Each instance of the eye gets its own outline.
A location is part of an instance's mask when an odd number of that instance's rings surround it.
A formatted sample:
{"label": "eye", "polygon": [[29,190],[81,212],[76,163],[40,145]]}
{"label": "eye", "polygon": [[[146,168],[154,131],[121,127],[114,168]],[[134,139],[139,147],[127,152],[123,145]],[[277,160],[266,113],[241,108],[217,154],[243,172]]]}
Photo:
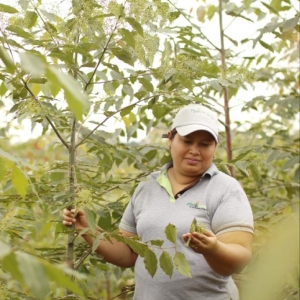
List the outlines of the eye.
{"label": "eye", "polygon": [[192,144],[192,141],[190,140],[184,140],[184,143],[187,144]]}

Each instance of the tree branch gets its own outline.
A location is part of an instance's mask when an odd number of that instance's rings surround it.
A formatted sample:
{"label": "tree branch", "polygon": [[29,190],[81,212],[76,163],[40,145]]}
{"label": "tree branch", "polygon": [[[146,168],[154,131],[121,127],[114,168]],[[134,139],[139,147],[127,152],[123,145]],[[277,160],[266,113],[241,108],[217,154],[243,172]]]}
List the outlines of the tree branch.
{"label": "tree branch", "polygon": [[92,248],[91,248],[87,250],[87,252],[82,255],[77,263],[74,267],[74,270],[77,270],[84,261],[92,252]]}
{"label": "tree branch", "polygon": [[[223,86],[224,98],[224,104],[225,122],[225,126],[226,146],[227,160],[230,161],[232,160],[232,154],[231,133],[231,129],[229,105],[228,88],[225,86]],[[222,0],[219,0],[219,25],[220,33],[221,47],[220,51],[222,67],[222,72],[224,75],[227,70],[225,58],[224,36],[223,24],[222,13],[223,13]],[[233,166],[228,167],[232,176],[234,176],[234,170]]]}
{"label": "tree branch", "polygon": [[180,14],[181,15],[191,24],[193,28],[196,28],[199,32],[201,37],[207,41],[211,46],[213,46],[214,49],[219,50],[220,50],[217,46],[212,43],[203,33],[200,28],[200,27],[191,22],[184,12],[171,2],[173,1],[167,0]]}
{"label": "tree branch", "polygon": [[91,136],[95,131],[109,119],[118,113],[127,108],[131,106],[136,105],[141,102],[145,101],[145,100],[153,98],[159,95],[151,95],[151,96],[144,98],[134,103],[120,109],[114,112],[97,125],[93,130],[91,130],[89,134],[88,134],[84,137],[82,139],[76,146],[76,148],[82,144],[83,144],[85,140]]}
{"label": "tree branch", "polygon": [[104,55],[107,50],[111,40],[117,27],[118,23],[119,20],[121,16],[119,16],[114,27],[110,36],[99,58],[96,66],[90,78],[86,84],[84,90],[85,92],[90,84],[99,66],[102,61]]}
{"label": "tree branch", "polygon": [[[70,146],[67,143],[60,134],[53,123],[52,122],[48,116],[45,116],[45,117],[49,124],[50,125],[57,136],[66,148],[69,149]],[[33,99],[40,105],[41,105],[39,101],[32,92],[30,88],[28,86],[24,79],[22,79],[22,82],[27,91],[28,91]]]}

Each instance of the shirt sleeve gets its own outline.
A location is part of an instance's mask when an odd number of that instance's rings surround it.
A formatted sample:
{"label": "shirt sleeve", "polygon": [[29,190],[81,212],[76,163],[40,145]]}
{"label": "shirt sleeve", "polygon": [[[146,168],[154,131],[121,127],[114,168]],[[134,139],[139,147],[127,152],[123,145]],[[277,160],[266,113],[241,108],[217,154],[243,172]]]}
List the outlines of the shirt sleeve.
{"label": "shirt sleeve", "polygon": [[211,223],[213,232],[218,235],[228,232],[235,231],[244,231],[249,232],[253,234],[254,231],[253,216],[252,210],[248,199],[244,191],[238,181],[237,182],[234,178],[231,183],[227,186],[211,217]]}
{"label": "shirt sleeve", "polygon": [[135,234],[137,234],[137,229],[136,218],[134,208],[135,204],[135,200],[139,194],[140,192],[141,194],[143,184],[141,182],[135,190],[124,212],[119,225],[119,229]]}
{"label": "shirt sleeve", "polygon": [[120,223],[119,225],[119,229],[136,234],[137,232],[136,228],[136,224],[135,217],[133,211],[133,206],[132,199],[131,199],[128,204],[125,210]]}

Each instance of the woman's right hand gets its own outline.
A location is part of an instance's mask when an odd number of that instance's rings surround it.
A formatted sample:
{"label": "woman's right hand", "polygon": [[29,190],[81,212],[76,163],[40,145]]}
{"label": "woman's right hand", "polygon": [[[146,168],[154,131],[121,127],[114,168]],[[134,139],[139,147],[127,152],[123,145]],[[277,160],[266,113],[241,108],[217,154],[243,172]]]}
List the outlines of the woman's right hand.
{"label": "woman's right hand", "polygon": [[75,212],[75,210],[74,209],[70,210],[69,211],[66,207],[63,211],[63,222],[62,222],[64,226],[72,226],[73,224],[75,225],[75,229],[81,230],[82,229],[89,227],[86,219],[86,215],[84,211],[82,210],[80,210],[78,211],[76,216],[74,216]]}

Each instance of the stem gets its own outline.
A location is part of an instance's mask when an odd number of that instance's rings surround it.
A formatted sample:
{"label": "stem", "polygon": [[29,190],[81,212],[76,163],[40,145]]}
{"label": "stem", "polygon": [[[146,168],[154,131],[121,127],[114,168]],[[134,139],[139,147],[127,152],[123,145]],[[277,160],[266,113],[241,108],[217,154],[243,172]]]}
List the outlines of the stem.
{"label": "stem", "polygon": [[83,254],[76,265],[75,267],[74,265],[74,270],[77,270],[79,267],[84,261],[92,252],[92,248],[90,248],[87,252]]}
{"label": "stem", "polygon": [[[74,204],[75,198],[75,189],[76,177],[75,172],[76,152],[75,145],[76,123],[76,118],[74,117],[72,121],[71,131],[71,135],[69,151],[69,186],[70,202]],[[67,262],[68,266],[72,269],[74,269],[74,247],[75,229],[73,224],[71,228],[71,232],[68,234],[67,253]],[[72,209],[73,207],[71,206],[67,209]]]}
{"label": "stem", "polygon": [[[60,134],[59,132],[48,116],[45,116],[46,119],[59,139],[68,150],[69,148],[69,146]],[[39,101],[35,95],[33,93],[27,84],[27,82],[23,79],[21,80],[24,86],[34,100],[40,105],[41,105]],[[2,34],[3,34],[5,40],[7,44],[9,51],[11,55],[12,60],[14,61],[14,59],[12,51],[10,46],[7,40],[5,33],[0,29]]]}
{"label": "stem", "polygon": [[[69,149],[69,145],[67,143],[60,134],[59,132],[48,116],[45,116],[45,117],[49,124],[50,125],[57,136],[67,149]],[[38,99],[35,96],[29,87],[24,79],[22,79],[22,82],[24,86],[34,100],[40,105],[40,103]]]}
{"label": "stem", "polygon": [[107,50],[111,40],[113,36],[115,31],[117,28],[118,23],[121,16],[119,16],[116,22],[114,29],[113,29],[111,34],[103,50],[95,68],[90,78],[86,84],[84,90],[85,92],[90,84],[100,64],[101,63],[105,53]]}
{"label": "stem", "polygon": [[199,31],[200,35],[200,37],[206,40],[214,49],[219,50],[217,46],[216,46],[208,39],[206,35],[203,34],[200,27],[191,22],[189,18],[188,18],[186,13],[185,13],[175,5],[172,1],[168,0],[167,0],[174,8],[175,9],[179,12],[181,16],[185,18],[192,26],[192,27],[197,29]]}
{"label": "stem", "polygon": [[[77,122],[76,118],[73,113],[73,118],[71,121],[70,145],[69,150],[69,193],[70,197],[69,200],[71,204],[68,208],[70,210],[74,208],[75,198],[76,173],[75,165],[76,163],[76,128]],[[66,260],[67,264],[71,269],[75,270],[74,261],[74,251],[75,229],[75,224],[72,224],[70,233],[68,233],[67,250],[66,256],[67,256]],[[75,70],[77,68],[78,56],[75,52],[74,57]],[[75,41],[75,43],[78,43],[80,34],[79,30],[78,30]],[[76,81],[77,78],[77,73],[74,71],[73,76]],[[67,296],[73,293],[67,289]]]}
{"label": "stem", "polygon": [[[232,145],[231,141],[230,114],[229,107],[228,88],[225,86],[223,86],[224,100],[225,125],[225,129],[226,145],[227,160],[230,161],[232,160]],[[225,55],[224,40],[223,20],[222,17],[222,0],[219,0],[219,22],[220,34],[221,46],[220,51],[221,59],[222,67],[221,65],[222,71],[224,75],[226,71],[227,70],[225,58],[226,54]],[[234,170],[232,166],[229,166],[229,169],[232,176],[234,176]]]}
{"label": "stem", "polygon": [[136,105],[139,103],[144,101],[155,97],[159,95],[152,95],[141,99],[134,103],[120,109],[116,111],[110,115],[101,122],[92,130],[84,137],[82,139],[76,146],[76,148],[82,144],[83,144],[85,140],[89,138],[95,131],[109,119],[118,113],[127,108],[131,106]]}

